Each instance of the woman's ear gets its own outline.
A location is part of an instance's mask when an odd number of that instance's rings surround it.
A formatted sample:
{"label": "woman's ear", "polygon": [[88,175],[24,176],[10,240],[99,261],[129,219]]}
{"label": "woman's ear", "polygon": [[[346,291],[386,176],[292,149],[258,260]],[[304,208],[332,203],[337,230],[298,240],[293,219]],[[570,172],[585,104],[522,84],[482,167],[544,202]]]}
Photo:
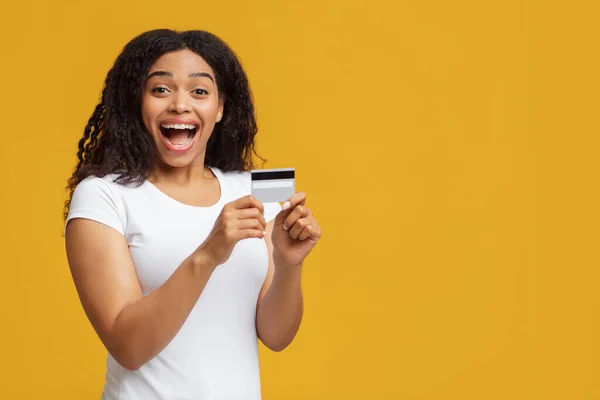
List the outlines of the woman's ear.
{"label": "woman's ear", "polygon": [[219,104],[217,112],[216,123],[219,123],[221,120],[223,116],[224,104],[224,99],[219,100]]}

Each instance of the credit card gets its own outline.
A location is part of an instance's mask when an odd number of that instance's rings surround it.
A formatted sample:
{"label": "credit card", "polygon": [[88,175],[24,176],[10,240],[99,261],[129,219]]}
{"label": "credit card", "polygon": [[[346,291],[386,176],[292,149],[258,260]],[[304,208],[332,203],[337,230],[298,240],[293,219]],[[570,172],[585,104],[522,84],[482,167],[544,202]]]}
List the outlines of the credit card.
{"label": "credit card", "polygon": [[295,168],[280,168],[278,169],[263,169],[251,171],[251,194],[263,203],[272,202],[286,202],[295,192]]}

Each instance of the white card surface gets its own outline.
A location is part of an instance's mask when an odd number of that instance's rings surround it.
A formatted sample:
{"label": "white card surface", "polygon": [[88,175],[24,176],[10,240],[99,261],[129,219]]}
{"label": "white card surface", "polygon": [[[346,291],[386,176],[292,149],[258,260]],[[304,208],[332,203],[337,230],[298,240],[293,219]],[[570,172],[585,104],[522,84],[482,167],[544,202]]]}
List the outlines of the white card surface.
{"label": "white card surface", "polygon": [[295,168],[282,168],[280,169],[260,169],[251,171],[251,193],[260,201],[264,203],[269,202],[286,202],[295,192]]}

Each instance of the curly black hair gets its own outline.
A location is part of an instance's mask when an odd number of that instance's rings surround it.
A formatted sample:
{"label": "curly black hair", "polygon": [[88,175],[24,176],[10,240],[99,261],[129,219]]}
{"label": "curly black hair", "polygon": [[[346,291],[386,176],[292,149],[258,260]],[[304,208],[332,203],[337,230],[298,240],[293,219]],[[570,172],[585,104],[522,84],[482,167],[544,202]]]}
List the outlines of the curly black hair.
{"label": "curly black hair", "polygon": [[160,57],[166,53],[188,48],[203,58],[214,71],[219,97],[224,99],[223,118],[216,126],[207,144],[205,164],[226,171],[247,171],[253,168],[253,154],[258,156],[255,147],[255,137],[257,129],[252,93],[244,69],[232,49],[223,41],[212,33],[196,30],[179,32],[167,29],[159,29],[142,33],[127,44],[107,74],[100,101],[88,121],[78,145],[78,163],[66,187],[69,192],[69,197],[65,204],[64,217],[67,217],[74,190],[81,181],[90,176],[102,177],[112,173],[117,175],[116,182],[121,184],[142,183],[152,173],[157,161],[157,152],[154,141],[143,123],[141,109],[144,84],[150,67]]}

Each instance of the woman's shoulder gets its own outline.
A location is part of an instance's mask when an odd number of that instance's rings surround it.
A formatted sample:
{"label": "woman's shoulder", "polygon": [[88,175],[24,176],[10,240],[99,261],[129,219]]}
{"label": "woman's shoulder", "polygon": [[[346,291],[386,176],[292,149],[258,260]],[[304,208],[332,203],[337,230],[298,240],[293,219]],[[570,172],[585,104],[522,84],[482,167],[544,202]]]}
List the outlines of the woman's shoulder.
{"label": "woman's shoulder", "polygon": [[101,177],[94,175],[89,176],[81,180],[77,185],[74,192],[87,192],[99,190],[111,190],[117,185],[116,181],[118,177],[116,174],[109,174]]}
{"label": "woman's shoulder", "polygon": [[78,218],[83,218],[97,221],[114,228],[123,234],[125,231],[126,214],[121,193],[119,191],[119,184],[116,183],[117,175],[107,175],[102,177],[94,176],[89,176],[83,179],[76,187],[70,202],[66,225],[71,219]]}
{"label": "woman's shoulder", "polygon": [[127,183],[123,180],[121,180],[122,176],[117,173],[113,173],[102,176],[91,175],[85,178],[79,183],[77,187],[81,186],[86,187],[96,187],[100,186],[109,188],[113,190],[118,190],[130,188],[134,188],[139,186],[139,184],[133,183]]}
{"label": "woman's shoulder", "polygon": [[84,178],[76,187],[73,194],[73,198],[89,200],[93,198],[100,198],[109,199],[113,201],[123,202],[129,196],[130,192],[135,192],[135,188],[141,185],[134,183],[124,183],[119,180],[121,175],[114,173],[102,176],[97,176],[95,175]]}

